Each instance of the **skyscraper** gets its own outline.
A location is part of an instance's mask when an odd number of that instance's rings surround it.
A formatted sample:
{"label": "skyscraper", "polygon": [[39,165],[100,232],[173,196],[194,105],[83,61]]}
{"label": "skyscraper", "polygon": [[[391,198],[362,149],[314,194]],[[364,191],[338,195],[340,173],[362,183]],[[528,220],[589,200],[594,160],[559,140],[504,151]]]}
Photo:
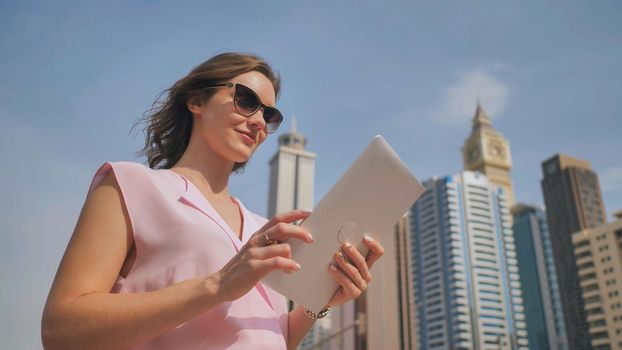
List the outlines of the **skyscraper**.
{"label": "skyscraper", "polygon": [[490,184],[486,176],[480,173],[466,171],[457,175],[431,179],[425,182],[426,191],[411,209],[412,252],[415,284],[415,297],[421,349],[461,349],[468,350],[529,349],[523,310],[523,303],[513,235],[511,230],[507,200],[503,189]]}
{"label": "skyscraper", "polygon": [[512,210],[514,217],[513,230],[516,244],[516,248],[521,284],[523,295],[529,343],[532,349],[549,350],[564,350],[568,349],[563,313],[549,232],[544,211],[538,207],[521,204],[517,204]]}
{"label": "skyscraper", "polygon": [[268,213],[268,217],[272,217],[274,214],[300,208],[313,208],[314,172],[316,154],[310,152],[305,149],[307,141],[303,134],[296,132],[296,121],[294,117],[292,121],[292,127],[290,132],[284,134],[279,137],[279,146],[277,152],[270,161],[270,179]]}
{"label": "skyscraper", "polygon": [[592,349],[587,318],[585,311],[572,241],[572,234],[580,230],[597,226],[606,222],[605,211],[597,175],[591,169],[589,162],[559,154],[542,162],[543,178],[541,182],[554,257],[564,314],[569,348],[578,350]]}
{"label": "skyscraper", "polygon": [[587,229],[574,233],[572,237],[578,267],[578,271],[591,338],[591,344],[594,349],[607,349],[618,350],[622,349],[622,212],[618,214],[618,220],[593,228]]}
{"label": "skyscraper", "polygon": [[[306,150],[307,141],[304,135],[296,131],[296,121],[294,116],[290,132],[280,136],[278,149],[275,155],[270,159],[270,181],[269,190],[268,217],[274,216],[275,214],[299,208],[313,208],[313,194],[315,154]],[[317,342],[327,326],[327,320],[323,319],[316,323],[301,343],[300,348],[305,348]],[[324,345],[316,349],[325,349]]]}
{"label": "skyscraper", "polygon": [[[357,349],[368,350],[376,349],[413,350],[417,349],[416,320],[414,305],[414,296],[412,276],[409,214],[405,214],[395,226],[393,234],[388,236],[382,243],[385,249],[383,257],[376,264],[373,269],[374,279],[367,291],[362,297],[366,305],[357,311],[360,315],[364,310],[364,316],[357,317],[363,330],[357,333],[357,337],[365,336],[365,339],[357,339]],[[365,346],[360,346],[364,342]]]}
{"label": "skyscraper", "polygon": [[478,171],[486,175],[490,183],[501,187],[504,189],[507,200],[508,208],[512,208],[515,203],[514,191],[510,173],[512,166],[511,156],[509,142],[504,136],[493,128],[491,120],[478,102],[472,122],[472,130],[462,149],[464,168],[465,170]]}

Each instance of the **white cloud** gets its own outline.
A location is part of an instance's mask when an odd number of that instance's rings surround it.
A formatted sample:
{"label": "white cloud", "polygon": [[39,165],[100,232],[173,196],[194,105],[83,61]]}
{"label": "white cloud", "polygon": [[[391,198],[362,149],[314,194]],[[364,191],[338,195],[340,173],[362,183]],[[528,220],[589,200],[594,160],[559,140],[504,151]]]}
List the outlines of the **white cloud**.
{"label": "white cloud", "polygon": [[[432,114],[434,119],[442,123],[455,125],[464,123],[472,119],[478,99],[491,119],[497,118],[505,110],[509,97],[509,87],[501,81],[491,75],[487,69],[478,68],[466,73],[459,74],[457,81],[446,89],[441,104],[435,113]],[[490,70],[498,70],[500,63],[493,65]],[[509,66],[503,65],[504,69]]]}
{"label": "white cloud", "polygon": [[615,166],[607,169],[603,172],[601,176],[601,184],[603,191],[618,191],[622,190],[622,166]]}

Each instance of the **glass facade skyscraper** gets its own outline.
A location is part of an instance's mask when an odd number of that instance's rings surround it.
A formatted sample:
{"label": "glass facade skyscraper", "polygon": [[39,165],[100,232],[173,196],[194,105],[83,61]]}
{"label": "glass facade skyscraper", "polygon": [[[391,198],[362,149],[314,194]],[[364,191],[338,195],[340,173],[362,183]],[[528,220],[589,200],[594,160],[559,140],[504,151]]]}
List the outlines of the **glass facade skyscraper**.
{"label": "glass facade skyscraper", "polygon": [[513,231],[515,238],[518,262],[521,279],[529,343],[532,349],[551,350],[568,350],[564,319],[553,254],[546,216],[544,211],[538,207],[521,204],[517,204],[512,210],[514,217]]}
{"label": "glass facade skyscraper", "polygon": [[482,173],[466,171],[456,175],[431,179],[425,182],[426,191],[411,209],[412,255],[419,342],[421,349],[454,349],[467,350],[529,349],[518,266],[506,197],[501,188],[491,185]]}

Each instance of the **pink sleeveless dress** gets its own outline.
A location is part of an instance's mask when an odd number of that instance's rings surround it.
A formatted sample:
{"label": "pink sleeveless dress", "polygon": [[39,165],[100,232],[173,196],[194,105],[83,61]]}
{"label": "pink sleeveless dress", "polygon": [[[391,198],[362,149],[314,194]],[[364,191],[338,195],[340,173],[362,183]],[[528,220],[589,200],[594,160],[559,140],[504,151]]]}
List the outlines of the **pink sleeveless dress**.
{"label": "pink sleeveless dress", "polygon": [[[152,291],[189,279],[208,275],[217,271],[229,261],[243,245],[267,220],[249,211],[236,199],[243,215],[243,231],[241,241],[195,186],[183,176],[169,170],[154,170],[138,163],[126,162],[104,163],[95,175],[89,193],[111,170],[118,181],[131,222],[136,250],[136,260],[131,270],[125,278],[119,276],[111,292],[116,293],[138,293]],[[207,311],[198,317],[182,324],[134,348],[135,350],[186,349],[286,349],[287,325],[288,312],[286,298],[259,283],[242,297],[234,301],[221,304]]]}

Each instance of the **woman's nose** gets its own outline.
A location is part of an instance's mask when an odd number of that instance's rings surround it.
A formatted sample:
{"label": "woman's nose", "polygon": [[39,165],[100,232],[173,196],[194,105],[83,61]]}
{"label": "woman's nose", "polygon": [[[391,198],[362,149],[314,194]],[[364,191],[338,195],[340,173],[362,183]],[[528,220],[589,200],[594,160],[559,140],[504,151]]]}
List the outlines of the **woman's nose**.
{"label": "woman's nose", "polygon": [[248,116],[248,121],[247,121],[250,127],[252,127],[257,130],[265,130],[266,128],[266,123],[264,119],[264,112],[263,107],[262,107],[255,113],[249,117]]}

